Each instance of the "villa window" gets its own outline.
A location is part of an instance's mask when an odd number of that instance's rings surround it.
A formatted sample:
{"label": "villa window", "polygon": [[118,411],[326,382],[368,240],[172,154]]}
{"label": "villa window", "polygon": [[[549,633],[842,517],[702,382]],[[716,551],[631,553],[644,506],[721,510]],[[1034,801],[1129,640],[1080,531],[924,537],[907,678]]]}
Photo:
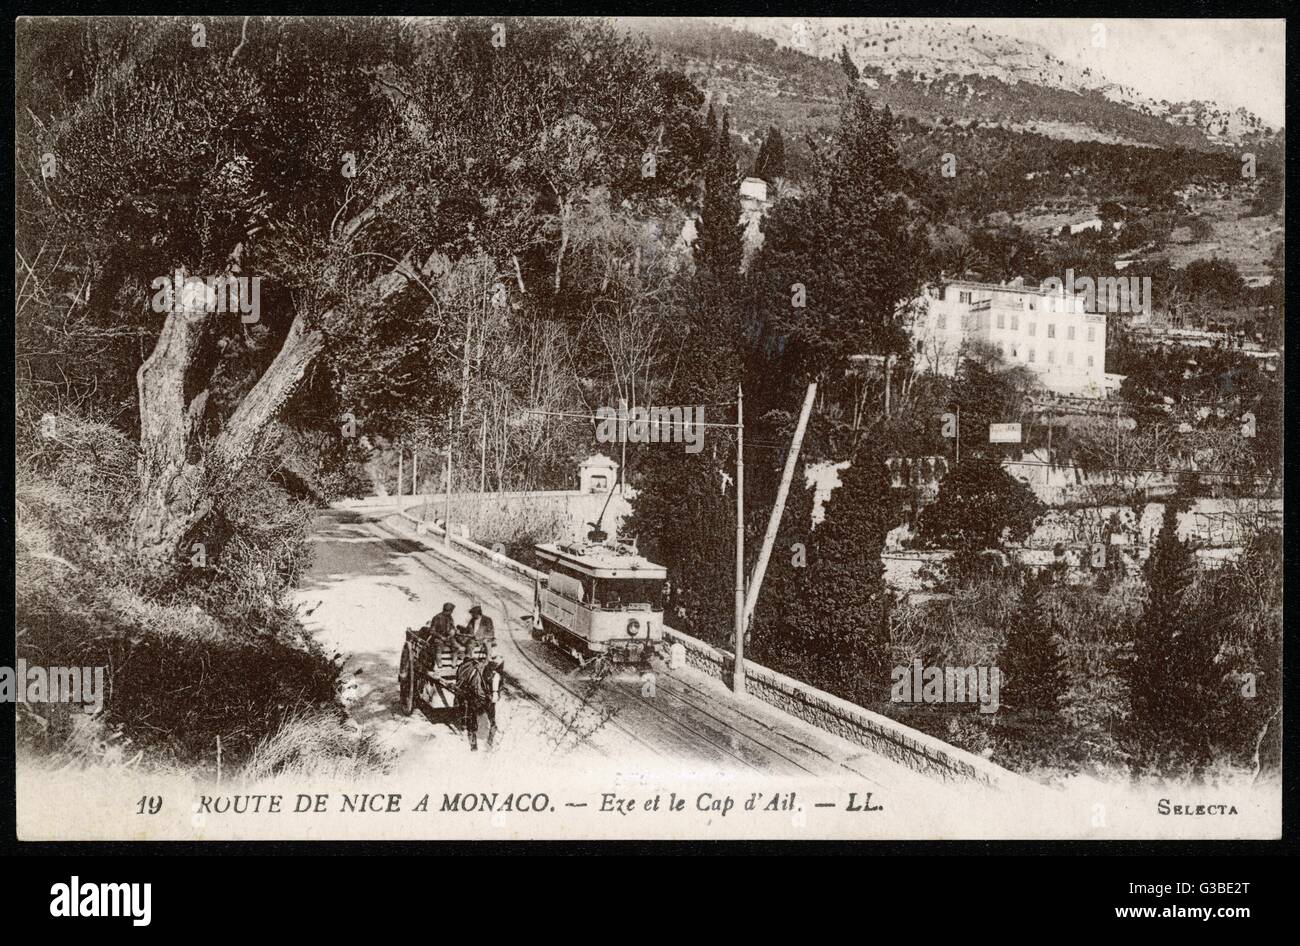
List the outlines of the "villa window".
{"label": "villa window", "polygon": [[1036,356],[1035,349],[1031,348],[1028,355],[1028,362],[1035,362],[1036,359],[1035,354]]}
{"label": "villa window", "polygon": [[1028,331],[1029,337],[1036,337],[1036,323],[1029,323],[1028,327]]}
{"label": "villa window", "polygon": [[1087,358],[1087,363],[1088,367],[1094,367],[1094,357],[1090,354]]}
{"label": "villa window", "polygon": [[946,330],[946,314],[942,313],[938,315],[937,322],[937,326],[939,330]]}
{"label": "villa window", "polygon": [[1005,313],[999,312],[997,316],[997,328],[1001,329],[1005,328]]}
{"label": "villa window", "polygon": [[1074,363],[1074,355],[1073,351],[1069,351],[1066,356],[1066,360],[1067,364],[1072,366]]}
{"label": "villa window", "polygon": [[1018,314],[1013,314],[1011,317],[1011,330],[1015,331],[1019,331],[1019,318]]}
{"label": "villa window", "polygon": [[1055,364],[1054,350],[1048,350],[1047,356],[1047,360],[1049,364]]}
{"label": "villa window", "polygon": [[1069,341],[1074,341],[1076,337],[1076,331],[1074,326],[1069,326],[1067,332],[1067,337]]}
{"label": "villa window", "polygon": [[972,293],[969,291],[959,291],[958,298],[959,303],[968,304],[972,302]]}
{"label": "villa window", "polygon": [[1088,337],[1087,339],[1089,343],[1095,342],[1095,327],[1091,325],[1088,329]]}
{"label": "villa window", "polygon": [[1054,322],[1047,325],[1047,338],[1056,338],[1055,326]]}

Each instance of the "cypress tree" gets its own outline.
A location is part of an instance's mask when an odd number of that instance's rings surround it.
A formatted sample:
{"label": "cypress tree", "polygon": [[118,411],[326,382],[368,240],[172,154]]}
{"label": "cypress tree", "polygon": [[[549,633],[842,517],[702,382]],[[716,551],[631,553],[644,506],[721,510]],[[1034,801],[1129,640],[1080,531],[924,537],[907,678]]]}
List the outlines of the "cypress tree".
{"label": "cypress tree", "polygon": [[1139,767],[1169,772],[1186,767],[1198,770],[1211,760],[1209,715],[1217,686],[1215,663],[1217,645],[1212,623],[1200,619],[1189,605],[1196,574],[1195,554],[1190,543],[1177,537],[1177,515],[1185,503],[1176,496],[1165,507],[1162,527],[1145,567],[1149,595],[1141,620],[1133,629],[1133,655],[1128,674],[1131,713],[1127,727],[1129,750]]}
{"label": "cypress tree", "polygon": [[809,551],[805,597],[787,608],[788,622],[797,633],[793,643],[798,647],[797,662],[803,665],[804,680],[862,704],[884,700],[890,684],[891,646],[889,627],[891,597],[884,578],[884,567],[881,557],[887,533],[895,525],[894,504],[883,455],[873,450],[861,452],[840,475],[840,482],[826,504],[824,521],[816,528]]}
{"label": "cypress tree", "polygon": [[848,80],[851,85],[855,85],[859,82],[860,71],[853,62],[846,45],[842,43],[839,58],[839,63]]}
{"label": "cypress tree", "polygon": [[1055,623],[1044,596],[1048,581],[1044,575],[1028,579],[1025,583],[1018,611],[1001,649],[997,664],[1001,674],[1000,704],[1006,711],[1041,718],[1056,717],[1059,699],[1066,693],[1068,682],[1063,657],[1054,639]]}
{"label": "cypress tree", "polygon": [[740,223],[741,210],[736,178],[736,160],[730,144],[729,115],[724,111],[718,139],[705,172],[703,205],[695,245],[695,257],[698,265],[724,279],[732,277],[738,272],[743,255],[743,228]]}
{"label": "cypress tree", "polygon": [[777,179],[785,176],[785,149],[783,137],[780,129],[775,126],[770,126],[767,135],[762,144],[753,169],[753,176],[760,178],[771,184]]}

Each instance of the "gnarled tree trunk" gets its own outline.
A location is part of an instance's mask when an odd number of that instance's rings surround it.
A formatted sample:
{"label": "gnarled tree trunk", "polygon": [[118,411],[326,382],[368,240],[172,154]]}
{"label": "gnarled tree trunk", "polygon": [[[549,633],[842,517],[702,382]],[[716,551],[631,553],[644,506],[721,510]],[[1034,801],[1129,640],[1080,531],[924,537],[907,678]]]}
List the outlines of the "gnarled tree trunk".
{"label": "gnarled tree trunk", "polygon": [[[211,510],[213,481],[229,482],[256,452],[263,436],[323,346],[324,334],[318,326],[329,322],[332,310],[313,321],[306,312],[298,312],[274,361],[233,413],[208,454],[203,452],[197,437],[207,397],[206,390],[185,404],[186,378],[200,348],[211,313],[205,310],[179,310],[169,313],[158,342],[137,373],[141,426],[138,498],[132,526],[132,548],[153,563],[161,576],[175,572],[190,557],[184,543]],[[405,259],[395,269],[375,279],[369,286],[377,304],[385,303],[408,286],[416,276]],[[434,262],[431,257],[421,272],[427,276]]]}
{"label": "gnarled tree trunk", "polygon": [[186,375],[204,337],[209,316],[208,311],[178,308],[169,313],[154,349],[138,370],[137,377],[141,429],[138,468],[140,486],[132,527],[132,544],[136,551],[167,569],[176,567],[181,544],[197,522],[209,513],[212,504],[203,486],[207,475],[203,461],[192,456],[191,446],[208,397],[206,390],[187,404],[185,400]]}

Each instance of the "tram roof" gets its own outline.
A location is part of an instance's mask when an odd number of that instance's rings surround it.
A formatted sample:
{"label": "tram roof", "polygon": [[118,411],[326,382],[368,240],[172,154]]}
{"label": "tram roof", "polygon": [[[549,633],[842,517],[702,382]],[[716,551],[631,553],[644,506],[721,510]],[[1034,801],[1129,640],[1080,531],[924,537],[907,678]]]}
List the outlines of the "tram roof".
{"label": "tram roof", "polygon": [[537,553],[545,560],[560,564],[594,578],[653,579],[667,579],[666,567],[651,562],[643,557],[605,545],[549,543],[536,546]]}

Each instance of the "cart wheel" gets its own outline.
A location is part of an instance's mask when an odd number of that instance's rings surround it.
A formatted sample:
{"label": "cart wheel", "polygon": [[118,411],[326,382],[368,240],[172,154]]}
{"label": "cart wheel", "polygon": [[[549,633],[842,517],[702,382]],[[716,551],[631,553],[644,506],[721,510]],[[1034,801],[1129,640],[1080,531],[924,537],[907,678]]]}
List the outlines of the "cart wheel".
{"label": "cart wheel", "polygon": [[399,686],[400,708],[404,715],[411,715],[415,707],[416,689],[412,664],[410,645],[406,644],[403,649],[400,661],[398,674]]}

